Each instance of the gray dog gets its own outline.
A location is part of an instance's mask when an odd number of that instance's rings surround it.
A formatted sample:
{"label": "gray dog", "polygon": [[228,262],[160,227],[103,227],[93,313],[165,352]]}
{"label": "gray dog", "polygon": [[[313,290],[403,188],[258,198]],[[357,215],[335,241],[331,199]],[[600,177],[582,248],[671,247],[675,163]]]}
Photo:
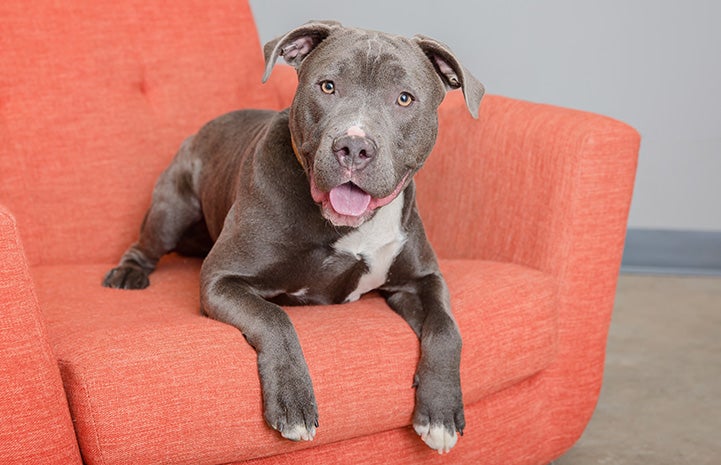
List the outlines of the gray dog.
{"label": "gray dog", "polygon": [[334,22],[310,22],[265,45],[266,80],[279,56],[298,70],[299,83],[292,106],[284,111],[243,110],[221,116],[184,141],[173,161],[158,180],[138,238],[104,279],[105,287],[144,289],[160,257],[172,250],[207,254],[200,277],[202,311],[208,316],[238,328],[256,351],[266,422],[288,440],[313,440],[319,422],[312,383],[295,330],[281,305],[326,304],[354,301],[370,290],[378,290],[393,310],[405,319],[421,340],[421,357],[415,374],[416,400],[413,422],[415,430],[430,447],[443,454],[454,446],[465,425],[459,373],[461,338],[450,308],[448,291],[417,211],[413,178],[431,151],[437,135],[437,109],[448,89],[461,88],[470,113],[476,118],[484,89],[445,45],[425,37],[406,38],[341,26]]}

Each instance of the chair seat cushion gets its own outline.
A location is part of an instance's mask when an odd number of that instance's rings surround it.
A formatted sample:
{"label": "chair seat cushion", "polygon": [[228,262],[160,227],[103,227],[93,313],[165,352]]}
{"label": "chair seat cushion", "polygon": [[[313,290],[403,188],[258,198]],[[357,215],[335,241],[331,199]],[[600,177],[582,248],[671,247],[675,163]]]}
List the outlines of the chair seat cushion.
{"label": "chair seat cushion", "polygon": [[[283,453],[321,443],[328,443],[411,425],[414,395],[411,385],[420,350],[418,340],[406,323],[373,292],[354,303],[326,306],[291,307],[287,309],[297,331],[314,384],[319,411],[320,427],[314,443],[290,443],[264,424],[255,353],[237,329],[201,316],[198,302],[200,261],[171,255],[161,261],[148,289],[136,292],[101,288],[100,282],[109,265],[40,266],[33,269],[40,304],[46,316],[50,341],[58,358],[84,460],[89,464],[222,463]],[[549,275],[513,264],[467,260],[441,260],[441,267],[450,289],[452,305],[463,339],[461,375],[466,406],[537,373],[552,363],[556,349],[556,290]]]}

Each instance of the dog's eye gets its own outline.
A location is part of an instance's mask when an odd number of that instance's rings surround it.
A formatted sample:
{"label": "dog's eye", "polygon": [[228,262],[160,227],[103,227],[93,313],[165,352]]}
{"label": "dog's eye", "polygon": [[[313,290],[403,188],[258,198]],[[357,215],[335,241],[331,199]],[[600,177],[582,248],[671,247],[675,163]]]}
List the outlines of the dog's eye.
{"label": "dog's eye", "polygon": [[401,106],[403,107],[407,107],[411,105],[414,101],[414,97],[410,94],[406,92],[402,92],[398,97],[396,103]]}
{"label": "dog's eye", "polygon": [[321,90],[326,94],[331,94],[335,93],[335,86],[333,82],[334,81],[325,80],[327,81],[322,81],[320,84]]}

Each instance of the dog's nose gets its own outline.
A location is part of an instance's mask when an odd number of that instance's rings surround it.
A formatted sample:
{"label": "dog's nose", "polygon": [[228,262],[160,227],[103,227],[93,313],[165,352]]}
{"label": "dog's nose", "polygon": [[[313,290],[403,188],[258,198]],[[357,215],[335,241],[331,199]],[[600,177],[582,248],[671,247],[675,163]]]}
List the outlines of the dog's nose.
{"label": "dog's nose", "polygon": [[375,142],[371,139],[367,137],[355,135],[344,135],[335,139],[332,145],[332,149],[340,165],[346,168],[351,169],[361,170],[375,157],[377,149]]}

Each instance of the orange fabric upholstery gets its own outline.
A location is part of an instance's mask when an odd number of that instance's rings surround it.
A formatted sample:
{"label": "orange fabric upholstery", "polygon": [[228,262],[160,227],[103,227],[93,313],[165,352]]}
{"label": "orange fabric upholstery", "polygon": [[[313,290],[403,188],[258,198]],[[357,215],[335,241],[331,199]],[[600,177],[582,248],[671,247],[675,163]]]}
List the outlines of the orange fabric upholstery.
{"label": "orange fabric upholstery", "polygon": [[439,458],[418,439],[410,426],[413,403],[412,377],[419,350],[413,331],[374,294],[348,305],[290,308],[316,389],[321,423],[315,442],[294,444],[284,440],[264,425],[254,352],[235,329],[198,315],[198,261],[172,256],[162,260],[146,291],[126,292],[101,288],[100,279],[136,236],[154,181],[184,139],[209,119],[231,109],[247,107],[281,108],[290,104],[296,81],[289,67],[276,67],[269,82],[261,86],[262,56],[250,9],[246,1],[143,1],[57,2],[0,2],[0,282],[0,463],[81,463],[93,464],[348,463],[431,463],[544,464],[563,453],[579,438],[595,406],[601,383],[605,344],[634,178],[639,137],[632,128],[603,116],[494,96],[484,97],[479,121],[471,119],[459,93],[450,93],[441,108],[438,146],[417,179],[420,210],[447,279],[463,340],[462,373],[467,429],[450,456]]}
{"label": "orange fabric upholstery", "polygon": [[59,371],[47,337],[45,325],[39,310],[33,283],[27,266],[15,221],[7,209],[0,205],[0,349],[0,381],[0,464],[64,464],[80,463],[80,457]]}
{"label": "orange fabric upholstery", "polygon": [[115,262],[137,234],[137,223],[148,207],[152,186],[183,140],[216,115],[241,107],[280,107],[274,87],[261,85],[264,64],[248,3],[218,0],[210,7],[203,1],[154,2],[138,1],[58,2],[42,0],[35,2],[10,1],[0,4],[2,64],[0,71],[0,103],[4,115],[0,127],[0,170],[3,174],[0,197],[17,217],[26,245],[26,253],[31,264]]}

